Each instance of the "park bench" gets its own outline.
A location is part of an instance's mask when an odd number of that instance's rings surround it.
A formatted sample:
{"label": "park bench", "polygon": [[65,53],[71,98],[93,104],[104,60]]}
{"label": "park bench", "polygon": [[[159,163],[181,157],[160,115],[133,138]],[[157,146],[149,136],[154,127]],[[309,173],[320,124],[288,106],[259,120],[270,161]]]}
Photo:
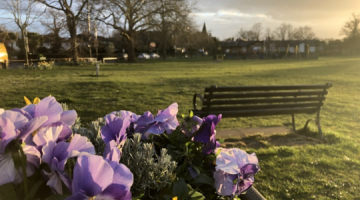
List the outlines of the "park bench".
{"label": "park bench", "polygon": [[[332,85],[332,83],[327,83],[323,85],[287,85],[265,86],[248,86],[226,87],[218,87],[215,85],[205,88],[205,92],[204,97],[197,93],[193,97],[193,101],[194,109],[190,110],[194,113],[192,114],[202,117],[208,116],[210,114],[218,115],[221,114],[223,118],[232,117],[245,117],[260,116],[283,115],[292,115],[292,124],[294,131],[296,131],[294,114],[313,114],[317,113],[317,117],[313,120],[317,125],[322,140],[323,138],[320,123],[320,110],[324,103],[328,90]],[[198,96],[202,102],[202,107],[198,109],[195,101]],[[311,119],[305,123],[304,129],[306,128]]]}

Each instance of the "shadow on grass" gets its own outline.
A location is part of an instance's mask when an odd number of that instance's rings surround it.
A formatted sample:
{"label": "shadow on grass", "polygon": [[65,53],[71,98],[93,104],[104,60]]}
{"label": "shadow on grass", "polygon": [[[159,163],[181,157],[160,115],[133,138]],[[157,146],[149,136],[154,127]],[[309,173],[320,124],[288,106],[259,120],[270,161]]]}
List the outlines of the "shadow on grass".
{"label": "shadow on grass", "polygon": [[308,129],[305,130],[303,129],[296,132],[297,133],[279,134],[275,135],[267,136],[261,134],[253,135],[241,138],[229,138],[225,139],[225,143],[221,146],[226,146],[226,148],[251,148],[255,149],[273,147],[278,146],[285,146],[289,147],[296,146],[312,145],[325,144],[335,144],[340,142],[339,138],[332,134],[327,134],[324,136],[325,140],[320,140],[320,134],[317,132],[315,132]]}

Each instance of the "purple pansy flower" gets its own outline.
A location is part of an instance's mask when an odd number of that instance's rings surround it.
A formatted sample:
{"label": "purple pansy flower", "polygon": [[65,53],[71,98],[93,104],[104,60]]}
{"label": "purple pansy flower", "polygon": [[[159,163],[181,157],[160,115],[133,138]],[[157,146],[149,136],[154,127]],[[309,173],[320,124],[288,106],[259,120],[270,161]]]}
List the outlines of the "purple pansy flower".
{"label": "purple pansy flower", "polygon": [[[31,133],[40,127],[47,119],[47,117],[40,117],[34,118],[29,121],[25,116],[18,112],[0,109],[0,178],[0,185],[11,182],[19,183],[22,179],[20,169],[15,169],[15,165],[12,156],[11,148],[7,148],[12,141],[14,141],[17,143],[22,143],[24,139]],[[27,157],[26,170],[27,176],[31,176],[34,172],[35,168],[39,167],[40,163],[40,154],[35,147],[31,147],[26,145],[21,147]]]}
{"label": "purple pansy flower", "polygon": [[115,141],[117,147],[121,150],[125,142],[127,137],[126,132],[126,130],[129,126],[131,121],[131,117],[121,118],[113,114],[109,114],[105,116],[106,124],[101,129],[101,134],[102,138],[106,144],[112,141]]}
{"label": "purple pansy flower", "polygon": [[215,184],[216,189],[218,194],[224,196],[239,195],[251,187],[254,181],[254,176],[260,169],[258,165],[258,160],[255,153],[248,155],[245,151],[238,149],[235,148],[231,149],[218,149],[222,151],[218,155],[216,159],[216,170],[214,174]]}
{"label": "purple pansy flower", "polygon": [[133,136],[135,133],[135,131],[137,124],[136,124],[139,119],[141,116],[134,113],[130,111],[122,110],[121,110],[117,112],[113,112],[110,114],[119,114],[121,118],[126,119],[124,118],[130,117],[131,122],[129,126],[126,130],[127,136],[127,138],[133,138]]}
{"label": "purple pansy flower", "polygon": [[[199,129],[203,122],[203,118],[202,120],[200,117],[193,115],[195,116],[193,116],[189,119],[190,120],[183,123],[183,129],[184,127],[183,132],[184,134],[190,137],[190,136],[198,130],[199,130]],[[191,128],[191,131],[189,131],[189,128]],[[189,126],[191,127],[188,127]]]}
{"label": "purple pansy flower", "polygon": [[[200,121],[198,117],[193,116],[193,118],[199,125],[193,127],[191,128],[195,131],[199,131],[194,137],[193,140],[198,142],[202,142],[203,146],[202,150],[204,155],[207,155],[213,152],[215,148],[220,147],[220,142],[219,144],[216,140],[216,129],[215,131],[216,126],[220,121],[222,117],[221,113],[220,115],[216,116],[217,115],[210,115],[206,117],[201,121]],[[200,130],[199,129],[200,125],[201,126]]]}
{"label": "purple pansy flower", "polygon": [[43,173],[48,179],[47,185],[53,189],[57,194],[63,194],[62,183],[66,184],[64,185],[71,191],[71,180],[68,174],[66,174],[64,170],[66,162],[70,158],[76,157],[80,155],[85,153],[90,154],[95,154],[95,150],[93,145],[89,142],[88,142],[86,137],[75,134],[70,143],[63,141],[58,142],[62,132],[64,128],[67,129],[67,126],[60,125],[60,126],[49,127],[46,132],[37,133],[34,139],[34,144],[41,146],[42,151],[42,162],[47,163],[52,171],[48,172],[43,169]]}
{"label": "purple pansy flower", "polygon": [[103,155],[104,159],[106,159],[109,163],[112,162],[119,163],[121,157],[121,153],[117,146],[116,142],[113,140],[106,144],[106,145],[104,149]]}
{"label": "purple pansy flower", "polygon": [[166,130],[167,134],[171,134],[173,130],[175,130],[178,125],[179,125],[178,121],[176,117],[178,110],[178,103],[174,103],[164,110],[159,110],[157,115],[154,118],[150,111],[145,112],[140,118],[137,123],[137,127],[134,132],[139,132],[143,134],[143,139],[147,139],[150,134],[161,134],[165,132]]}
{"label": "purple pansy flower", "polygon": [[131,200],[132,196],[130,190],[130,188],[133,183],[133,176],[131,172],[123,165],[119,165],[115,169],[106,161],[100,156],[92,155],[83,155],[78,157],[76,164],[74,168],[74,175],[72,185],[72,195],[65,200],[88,200],[90,196],[90,198],[98,199],[115,200]]}
{"label": "purple pansy flower", "polygon": [[[39,127],[40,128],[46,127],[54,123],[58,122],[62,122],[68,126],[72,126],[75,122],[77,115],[76,111],[74,110],[63,111],[61,104],[57,102],[55,98],[53,97],[47,97],[43,99],[37,104],[31,104],[24,107],[20,109],[13,109],[13,111],[19,112],[25,116],[30,120],[37,117],[46,116],[48,120]],[[32,137],[31,135],[29,140],[26,140],[27,144],[29,141],[31,144]]]}

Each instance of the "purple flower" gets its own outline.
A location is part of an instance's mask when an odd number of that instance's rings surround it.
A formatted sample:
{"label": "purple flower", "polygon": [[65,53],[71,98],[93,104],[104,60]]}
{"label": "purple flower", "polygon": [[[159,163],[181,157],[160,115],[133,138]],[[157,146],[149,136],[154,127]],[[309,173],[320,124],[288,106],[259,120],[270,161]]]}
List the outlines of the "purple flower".
{"label": "purple flower", "polygon": [[92,155],[83,155],[78,158],[76,164],[74,168],[74,175],[72,185],[72,195],[65,200],[88,200],[90,196],[90,198],[98,199],[117,200],[131,200],[132,196],[130,192],[130,188],[133,183],[133,176],[129,169],[127,169],[125,165],[119,164],[114,168],[100,156]]}
{"label": "purple flower", "polygon": [[[46,121],[48,117],[43,117],[35,118],[29,121],[25,116],[18,112],[0,109],[0,178],[0,185],[11,182],[15,182],[18,183],[22,181],[20,169],[16,169],[12,155],[19,152],[16,150],[21,147],[27,157],[26,170],[26,175],[30,176],[35,172],[35,168],[39,167],[40,163],[40,154],[35,147],[28,146],[18,147],[23,141],[30,133],[34,131]],[[12,143],[11,147],[8,146]]]}
{"label": "purple flower", "polygon": [[130,117],[131,121],[131,123],[136,123],[141,116],[134,113],[130,111],[122,110],[121,110],[117,112],[113,112],[109,114],[115,114],[115,116],[118,112],[120,115],[120,117],[124,119],[125,118]]}
{"label": "purple flower", "polygon": [[19,112],[25,116],[30,120],[34,118],[46,116],[47,117],[47,121],[40,126],[39,128],[46,127],[54,123],[58,122],[62,122],[68,126],[72,126],[74,124],[77,117],[77,114],[75,110],[63,111],[61,104],[57,102],[55,98],[53,97],[47,97],[43,99],[37,104],[31,104],[24,107],[20,109],[13,109],[13,111]]}
{"label": "purple flower", "polygon": [[121,153],[117,146],[116,142],[113,140],[106,144],[106,145],[104,149],[103,156],[108,162],[112,162],[119,163],[121,157]]}
{"label": "purple flower", "polygon": [[116,143],[116,146],[120,149],[122,149],[127,137],[126,132],[126,130],[129,126],[131,121],[130,117],[122,118],[115,116],[117,115],[111,114],[109,114],[105,116],[106,124],[101,129],[101,134],[102,138],[106,144],[112,141],[113,139]]}
{"label": "purple flower", "polygon": [[137,128],[136,126],[135,132],[139,132],[143,134],[143,139],[147,139],[150,134],[161,134],[165,132],[165,130],[167,134],[171,134],[173,130],[177,129],[176,128],[179,124],[176,115],[178,111],[178,103],[174,103],[164,110],[159,110],[157,116],[153,117],[153,115],[148,111],[143,114],[140,118],[137,123]]}
{"label": "purple flower", "polygon": [[219,116],[214,115],[210,115],[205,118],[203,118],[203,122],[201,125],[203,126],[199,132],[194,138],[194,141],[203,142],[201,143],[206,143],[210,142],[212,137],[216,134],[215,128],[216,126],[220,121],[222,117],[221,113]]}
{"label": "purple flower", "polygon": [[68,174],[66,174],[64,170],[66,162],[70,158],[76,157],[84,153],[89,154],[95,154],[95,150],[93,145],[89,142],[88,142],[86,137],[75,134],[70,143],[63,141],[59,141],[59,137],[63,131],[64,128],[67,129],[67,126],[60,125],[58,126],[49,127],[46,132],[41,132],[37,134],[34,138],[34,142],[38,148],[42,149],[42,162],[47,163],[51,170],[50,172],[43,170],[43,174],[47,177],[48,180],[47,185],[53,189],[56,193],[61,194],[63,193],[62,186],[63,182],[71,191],[71,180]]}
{"label": "purple flower", "polygon": [[[135,130],[137,125],[136,124],[139,119],[141,116],[134,113],[130,111],[121,110],[118,112],[120,115],[120,117],[124,119],[125,118],[130,117],[131,121],[131,122],[128,128],[126,129],[127,137],[128,138],[132,139],[134,134],[135,134]],[[112,114],[118,113],[116,112],[112,112]]]}
{"label": "purple flower", "polygon": [[210,115],[205,118],[203,118],[202,122],[197,118],[199,117],[193,117],[199,125],[197,126],[201,126],[200,130],[196,125],[194,128],[194,130],[200,131],[194,136],[193,140],[198,142],[202,142],[203,146],[202,150],[204,155],[207,155],[213,152],[215,148],[219,147],[220,145],[221,144],[216,141],[216,129],[215,131],[216,126],[220,121],[222,117],[221,113],[219,116],[214,115]]}
{"label": "purple flower", "polygon": [[[188,136],[190,137],[192,134],[199,130],[199,129],[203,122],[203,119],[202,119],[197,116],[192,116],[189,121],[184,122],[183,125],[183,133]],[[191,128],[191,131],[189,131],[189,128]],[[188,127],[189,126],[191,127]]]}
{"label": "purple flower", "polygon": [[254,153],[249,155],[245,151],[238,149],[235,148],[231,149],[220,149],[221,151],[218,155],[216,159],[216,170],[214,174],[215,184],[216,189],[218,194],[224,196],[239,195],[251,187],[254,181],[254,176],[260,169],[258,165],[258,160]]}

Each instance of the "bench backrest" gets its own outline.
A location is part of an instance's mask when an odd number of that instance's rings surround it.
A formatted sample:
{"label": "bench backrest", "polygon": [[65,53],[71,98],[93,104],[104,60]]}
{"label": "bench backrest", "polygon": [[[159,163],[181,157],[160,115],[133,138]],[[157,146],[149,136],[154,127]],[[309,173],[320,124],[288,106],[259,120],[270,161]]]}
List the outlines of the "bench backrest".
{"label": "bench backrest", "polygon": [[204,115],[220,113],[223,111],[269,110],[274,109],[298,109],[310,112],[319,110],[323,103],[328,90],[332,86],[331,82],[324,85],[290,85],[268,86],[249,86],[227,87],[221,87],[213,86],[205,88],[205,91],[203,105],[201,111]]}

